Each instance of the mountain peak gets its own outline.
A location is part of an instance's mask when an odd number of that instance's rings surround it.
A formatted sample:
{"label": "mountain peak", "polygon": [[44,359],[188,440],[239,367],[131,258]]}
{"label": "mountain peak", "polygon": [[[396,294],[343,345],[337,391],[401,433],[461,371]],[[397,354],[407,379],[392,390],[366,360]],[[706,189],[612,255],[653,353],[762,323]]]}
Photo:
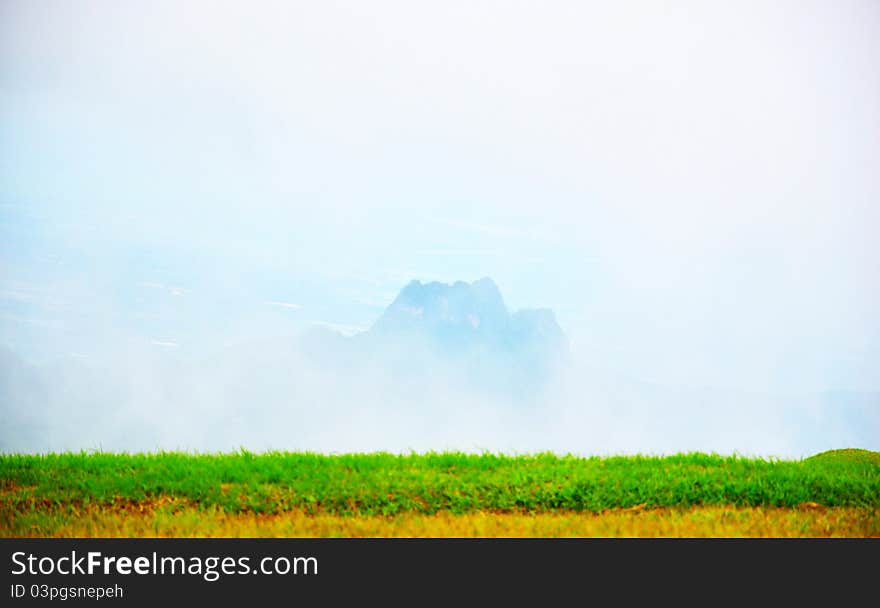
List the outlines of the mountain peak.
{"label": "mountain peak", "polygon": [[426,283],[415,280],[406,285],[368,333],[373,335],[404,334],[426,340],[438,346],[458,350],[463,348],[486,347],[508,351],[530,350],[536,348],[542,350],[561,351],[567,349],[567,340],[550,309],[525,309],[510,315],[498,287],[490,277],[484,277],[471,283],[460,281],[449,284],[434,281]]}
{"label": "mountain peak", "polygon": [[384,332],[416,331],[422,333],[496,333],[505,329],[509,322],[509,315],[499,289],[491,279],[487,277],[469,284],[462,281],[449,284],[434,281],[427,283],[413,281],[405,286],[373,327],[373,331]]}
{"label": "mountain peak", "polygon": [[452,283],[412,281],[405,285],[370,330],[350,338],[313,335],[302,342],[306,352],[317,361],[350,369],[372,365],[391,371],[406,387],[437,374],[458,382],[519,400],[541,389],[568,357],[568,342],[550,309],[528,309],[509,313],[499,289],[491,278],[485,277],[470,283],[458,281]]}

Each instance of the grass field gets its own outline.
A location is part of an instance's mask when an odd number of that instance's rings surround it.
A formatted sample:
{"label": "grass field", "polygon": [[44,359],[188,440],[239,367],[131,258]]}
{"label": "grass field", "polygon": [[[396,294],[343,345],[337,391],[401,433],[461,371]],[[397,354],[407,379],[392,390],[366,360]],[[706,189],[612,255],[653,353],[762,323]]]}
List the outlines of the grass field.
{"label": "grass field", "polygon": [[796,461],[691,454],[663,457],[609,457],[469,455],[454,453],[401,455],[379,454],[330,455],[294,453],[192,455],[179,453],[131,454],[92,453],[0,456],[0,536],[681,536],[880,536],[880,453],[857,450],[839,450]]}

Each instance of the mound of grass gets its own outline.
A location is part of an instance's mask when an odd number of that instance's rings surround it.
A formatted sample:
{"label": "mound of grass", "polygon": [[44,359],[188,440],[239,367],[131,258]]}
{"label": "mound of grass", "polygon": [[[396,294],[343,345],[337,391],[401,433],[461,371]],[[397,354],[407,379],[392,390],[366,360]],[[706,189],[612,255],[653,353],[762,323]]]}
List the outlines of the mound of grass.
{"label": "mound of grass", "polygon": [[846,448],[826,451],[807,458],[806,460],[812,462],[818,462],[830,464],[880,466],[880,452],[871,451],[866,449]]}
{"label": "mound of grass", "polygon": [[598,513],[609,509],[706,506],[793,507],[806,504],[877,509],[880,505],[880,466],[871,454],[822,455],[799,461],[771,460],[694,453],[663,457],[643,456],[592,458],[546,454],[519,456],[488,454],[437,453],[398,455],[383,453],[335,455],[277,452],[255,454],[244,451],[230,454],[195,454],[175,453],[135,454],[82,453],[0,456],[0,517],[7,519],[36,510],[109,506],[126,509],[171,499],[182,505],[231,513],[277,514],[295,510],[349,516],[433,513],[586,511]]}

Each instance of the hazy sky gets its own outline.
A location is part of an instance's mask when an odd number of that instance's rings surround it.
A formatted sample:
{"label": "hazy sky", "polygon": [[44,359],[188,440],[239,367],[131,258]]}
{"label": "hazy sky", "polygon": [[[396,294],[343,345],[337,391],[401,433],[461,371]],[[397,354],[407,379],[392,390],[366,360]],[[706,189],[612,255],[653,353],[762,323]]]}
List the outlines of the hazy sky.
{"label": "hazy sky", "polygon": [[368,326],[409,279],[454,281],[492,276],[511,307],[552,307],[582,360],[630,376],[680,386],[714,386],[763,390],[880,389],[880,253],[880,5],[876,2],[378,2],[59,2],[5,0],[0,6],[0,343],[34,361],[65,356],[111,358],[119,344],[134,343],[185,358],[249,336],[287,334],[319,321],[349,332]]}

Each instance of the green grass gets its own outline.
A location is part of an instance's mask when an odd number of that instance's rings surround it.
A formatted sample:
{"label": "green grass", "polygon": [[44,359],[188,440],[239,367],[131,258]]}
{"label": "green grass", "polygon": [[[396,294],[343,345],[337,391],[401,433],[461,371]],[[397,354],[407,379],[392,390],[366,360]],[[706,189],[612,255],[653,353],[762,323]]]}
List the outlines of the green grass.
{"label": "green grass", "polygon": [[880,508],[880,454],[861,450],[842,450],[796,461],[720,456],[695,453],[663,457],[640,456],[592,458],[543,454],[520,456],[439,453],[396,455],[382,453],[339,455],[271,452],[257,455],[245,451],[229,454],[156,453],[152,454],[71,453],[40,455],[0,455],[0,519],[44,508],[76,508],[143,503],[173,496],[191,505],[234,513],[278,513],[293,510],[344,515],[392,515],[400,513],[467,513],[477,511],[543,512],[560,510],[600,512],[608,509],[705,506],[792,507],[812,502],[827,507]]}
{"label": "green grass", "polygon": [[880,452],[875,452],[863,449],[856,449],[850,448],[848,449],[830,450],[813,456],[807,459],[812,463],[820,462],[824,464],[837,464],[845,467],[857,464],[880,466]]}

